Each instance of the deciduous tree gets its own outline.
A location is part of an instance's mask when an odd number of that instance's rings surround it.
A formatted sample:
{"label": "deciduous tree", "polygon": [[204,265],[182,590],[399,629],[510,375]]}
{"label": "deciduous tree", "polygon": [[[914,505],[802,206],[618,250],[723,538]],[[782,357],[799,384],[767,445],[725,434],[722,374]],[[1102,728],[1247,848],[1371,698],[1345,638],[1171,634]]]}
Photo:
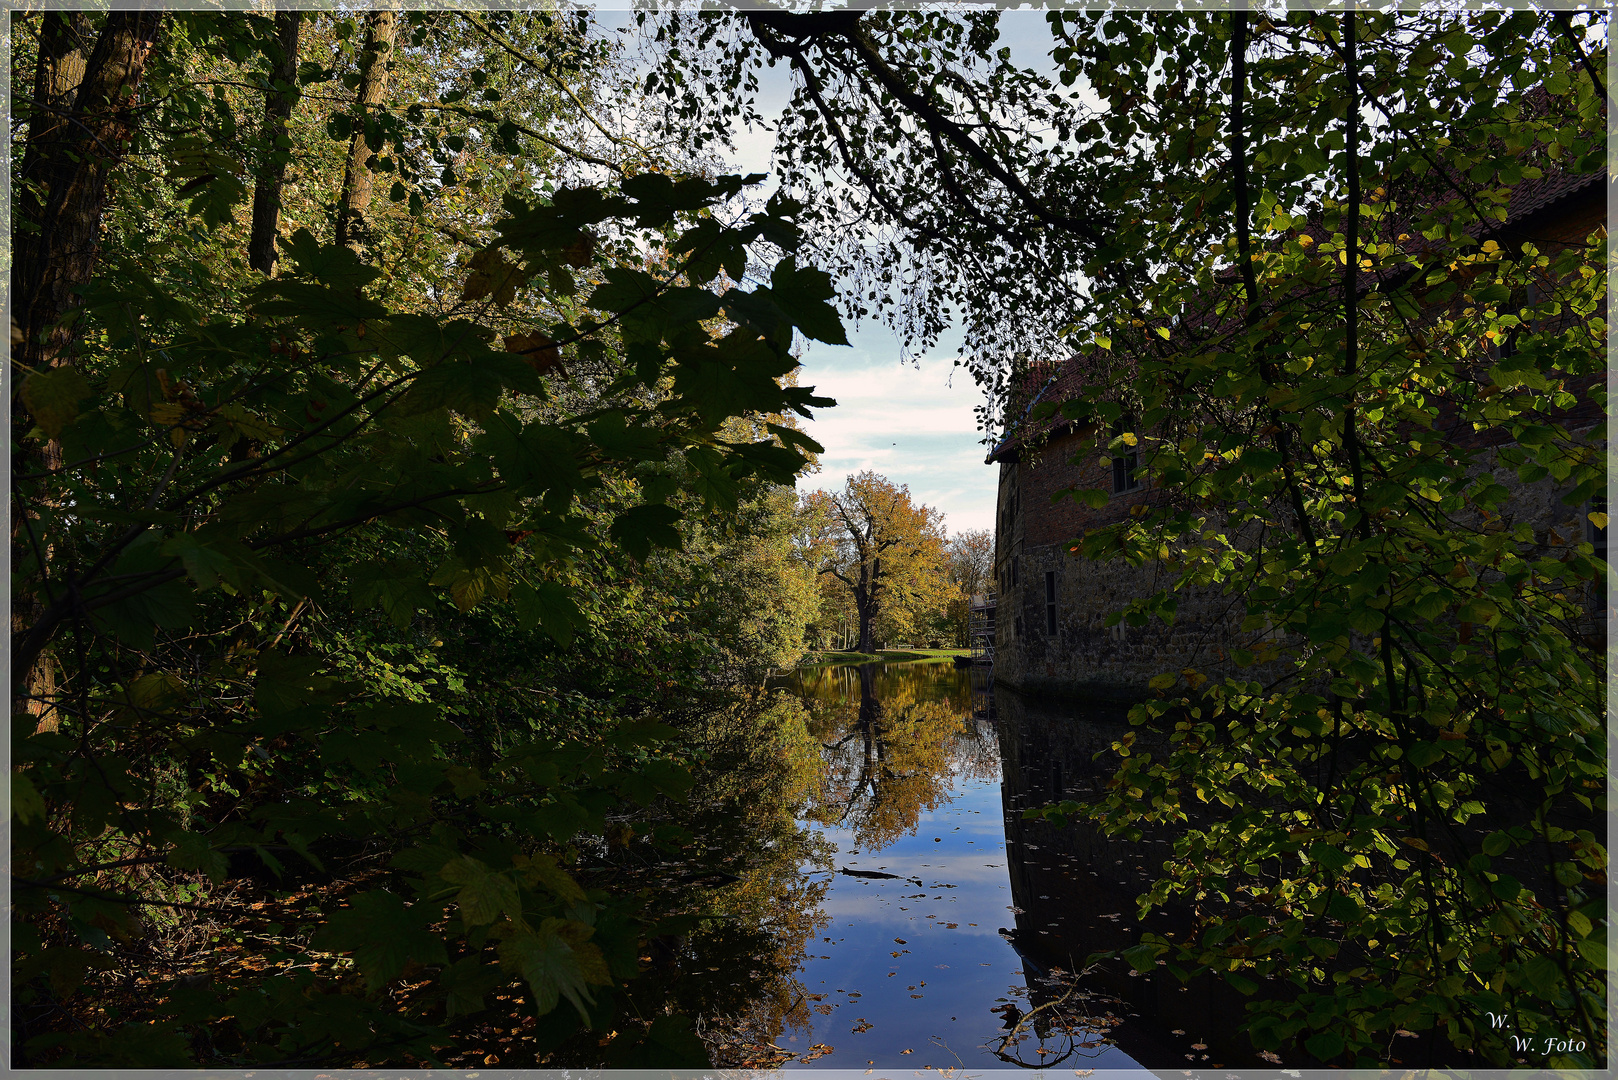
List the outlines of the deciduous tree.
{"label": "deciduous tree", "polygon": [[848,477],[841,492],[814,492],[805,496],[806,511],[814,525],[805,554],[817,573],[833,579],[850,597],[859,626],[858,652],[871,652],[875,644],[873,629],[884,619],[891,633],[901,634],[914,627],[922,614],[936,605],[945,582],[942,518],[936,510],[912,502],[907,486],[896,485],[871,471]]}

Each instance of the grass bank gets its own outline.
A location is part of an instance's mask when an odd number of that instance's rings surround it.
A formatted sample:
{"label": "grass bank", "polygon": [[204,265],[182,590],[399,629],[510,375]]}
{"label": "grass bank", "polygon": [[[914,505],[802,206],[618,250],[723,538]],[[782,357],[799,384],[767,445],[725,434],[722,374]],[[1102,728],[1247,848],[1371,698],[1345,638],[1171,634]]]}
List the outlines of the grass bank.
{"label": "grass bank", "polygon": [[950,658],[970,655],[970,649],[961,648],[957,649],[921,649],[881,650],[875,653],[844,651],[810,652],[798,666],[805,667],[884,661],[892,662]]}

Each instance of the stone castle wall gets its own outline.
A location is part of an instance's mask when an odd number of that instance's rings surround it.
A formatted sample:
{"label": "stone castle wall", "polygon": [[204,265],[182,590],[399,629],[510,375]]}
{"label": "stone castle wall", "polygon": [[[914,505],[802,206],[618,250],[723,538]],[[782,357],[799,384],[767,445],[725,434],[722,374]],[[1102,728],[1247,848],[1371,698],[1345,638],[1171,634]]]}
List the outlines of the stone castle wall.
{"label": "stone castle wall", "polygon": [[[1230,648],[1250,648],[1261,635],[1239,630],[1247,612],[1243,600],[1212,589],[1182,591],[1173,626],[1153,618],[1143,626],[1105,626],[1108,615],[1171,584],[1172,574],[1156,562],[1133,566],[1123,560],[1091,561],[1070,552],[1070,544],[1089,530],[1119,522],[1136,506],[1156,504],[1165,493],[1148,489],[1116,494],[1100,509],[1067,498],[1053,503],[1050,496],[1069,487],[1111,489],[1111,467],[1100,455],[1076,464],[1072,461],[1079,434],[1054,436],[1044,447],[1000,463],[996,556],[998,595],[995,680],[1024,694],[1125,702],[1147,697],[1149,680],[1157,674],[1192,669],[1216,680],[1231,676],[1268,682],[1285,673],[1281,663],[1239,669],[1227,658]],[[1594,540],[1588,504],[1570,506],[1561,501],[1566,490],[1550,479],[1524,486],[1498,461],[1499,447],[1484,452],[1480,463],[1514,494],[1503,517],[1506,528],[1529,522],[1536,538],[1528,558],[1565,555],[1573,545]],[[1589,615],[1580,630],[1589,637],[1604,632],[1606,612],[1602,595],[1593,587],[1583,599]],[[1604,429],[1588,425],[1572,433],[1605,454]],[[1055,633],[1051,633],[1046,575],[1055,588]]]}

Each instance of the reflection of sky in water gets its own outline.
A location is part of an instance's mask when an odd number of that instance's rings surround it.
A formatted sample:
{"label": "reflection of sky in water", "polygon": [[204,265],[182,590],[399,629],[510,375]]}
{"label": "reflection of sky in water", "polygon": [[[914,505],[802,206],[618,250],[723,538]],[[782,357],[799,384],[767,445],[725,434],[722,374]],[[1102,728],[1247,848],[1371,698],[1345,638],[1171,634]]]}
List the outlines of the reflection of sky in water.
{"label": "reflection of sky in water", "polygon": [[[997,930],[1013,925],[999,779],[956,778],[950,800],[921,816],[915,831],[878,850],[855,850],[853,832],[844,828],[817,829],[837,850],[832,866],[900,875],[898,879],[861,879],[833,872],[822,909],[829,919],[798,975],[811,999],[814,1030],[783,1036],[778,1044],[804,1055],[816,1043],[834,1048],[806,1065],[790,1062],[787,1067],[944,1069],[965,1066],[973,1070],[1008,1066],[991,1052],[1004,1033],[1001,1015],[989,1011],[1010,1001],[1027,1008],[1023,961]],[[1054,1069],[1132,1069],[1140,1066],[1114,1046],[1078,1050]],[[1037,1062],[1037,1036],[1023,1042],[1023,1060]],[[1059,1055],[1069,1048],[1067,1037],[1054,1035],[1044,1043]]]}

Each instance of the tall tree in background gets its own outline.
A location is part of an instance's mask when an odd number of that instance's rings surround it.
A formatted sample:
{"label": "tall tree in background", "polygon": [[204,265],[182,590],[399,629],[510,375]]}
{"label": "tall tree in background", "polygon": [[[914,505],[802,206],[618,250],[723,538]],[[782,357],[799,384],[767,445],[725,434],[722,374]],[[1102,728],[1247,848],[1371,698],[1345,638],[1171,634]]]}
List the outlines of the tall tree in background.
{"label": "tall tree in background", "polygon": [[949,600],[946,616],[956,647],[967,647],[970,643],[970,607],[973,598],[986,592],[990,583],[993,569],[993,534],[988,530],[970,530],[950,536],[946,546],[950,581],[957,589]]}
{"label": "tall tree in background", "polygon": [[898,485],[868,470],[848,478],[840,492],[814,492],[805,496],[805,507],[818,526],[806,554],[817,572],[837,582],[852,600],[859,626],[858,652],[871,652],[874,646],[873,627],[885,616],[898,633],[915,624],[918,617],[936,602],[944,576],[942,517],[934,508],[913,503],[907,486]]}
{"label": "tall tree in background", "polygon": [[249,263],[255,269],[267,275],[273,272],[285,174],[292,153],[288,125],[297,97],[296,79],[303,14],[297,10],[276,13],[275,21],[278,56],[274,56],[265,91],[263,135],[264,159],[255,185],[248,250]]}
{"label": "tall tree in background", "polygon": [[133,113],[149,57],[165,18],[161,12],[111,12],[87,58],[80,59],[87,20],[55,11],[45,15],[34,85],[47,96],[28,110],[28,135],[16,184],[18,203],[12,283],[12,312],[20,333],[14,359],[28,369],[45,369],[60,363],[73,335],[61,322],[96,269],[109,177],[120,162],[133,133]]}
{"label": "tall tree in background", "polygon": [[366,213],[370,205],[374,185],[372,159],[381,146],[378,113],[385,100],[394,66],[394,50],[400,16],[392,10],[378,10],[367,15],[365,21],[366,32],[359,62],[349,147],[342,188],[339,194],[334,238],[338,245],[359,249],[367,243]]}

